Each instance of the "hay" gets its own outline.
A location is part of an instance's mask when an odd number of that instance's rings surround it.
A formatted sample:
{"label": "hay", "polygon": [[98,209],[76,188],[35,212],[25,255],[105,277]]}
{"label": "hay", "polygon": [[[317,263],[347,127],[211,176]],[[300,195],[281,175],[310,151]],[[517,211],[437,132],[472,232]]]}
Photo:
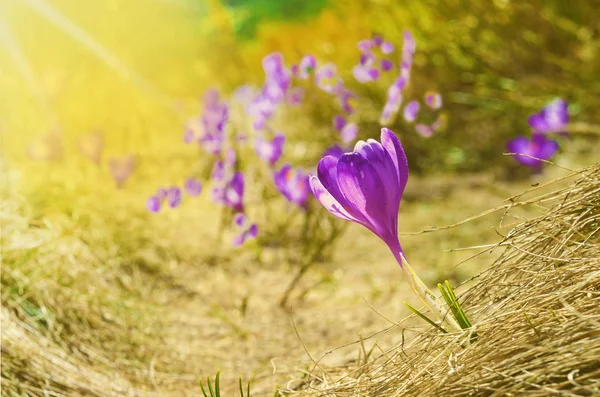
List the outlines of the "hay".
{"label": "hay", "polygon": [[[544,208],[544,214],[519,224],[498,245],[506,248],[500,258],[488,269],[477,276],[475,284],[459,297],[473,323],[479,340],[469,346],[470,332],[443,335],[422,327],[411,341],[380,353],[364,363],[325,369],[320,365],[315,365],[311,374],[300,381],[293,382],[286,395],[309,396],[464,396],[474,395],[497,396],[600,395],[600,166],[596,165],[574,173],[577,179],[567,188],[544,194],[540,193],[542,186],[531,190],[539,196],[527,199],[522,195],[513,198],[507,208],[524,205]],[[407,325],[400,323],[389,332],[403,332]]]}

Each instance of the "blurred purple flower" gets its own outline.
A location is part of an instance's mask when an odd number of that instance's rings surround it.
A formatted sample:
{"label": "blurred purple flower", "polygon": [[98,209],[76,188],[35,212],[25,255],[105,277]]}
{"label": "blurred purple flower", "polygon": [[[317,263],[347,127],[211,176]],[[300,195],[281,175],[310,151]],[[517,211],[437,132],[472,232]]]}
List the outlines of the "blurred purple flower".
{"label": "blurred purple flower", "polygon": [[380,47],[382,52],[385,54],[390,54],[394,52],[394,45],[388,42],[383,42]]}
{"label": "blurred purple flower", "polygon": [[543,160],[549,160],[558,150],[559,146],[556,141],[548,139],[544,134],[538,133],[534,133],[531,139],[521,136],[518,137],[512,140],[507,143],[507,149],[509,152],[519,154],[514,156],[515,160],[526,166],[534,169],[537,171],[541,171]]}
{"label": "blurred purple flower", "polygon": [[168,203],[171,208],[175,208],[180,205],[182,198],[181,189],[175,186],[168,189],[166,198]]}
{"label": "blurred purple flower", "polygon": [[219,160],[214,163],[213,169],[211,177],[213,180],[218,182],[223,180],[225,176],[225,166],[224,162]]}
{"label": "blurred purple flower", "polygon": [[382,59],[380,62],[380,67],[382,71],[389,71],[393,69],[394,67],[394,65],[392,61],[387,59]]}
{"label": "blurred purple flower", "polygon": [[167,189],[161,187],[161,188],[158,189],[155,196],[162,202],[166,197],[168,192]]}
{"label": "blurred purple flower", "polygon": [[376,42],[373,40],[367,39],[366,39],[359,41],[357,44],[358,48],[363,52],[367,52],[376,47]]}
{"label": "blurred purple flower", "polygon": [[266,140],[263,136],[258,136],[256,139],[256,151],[259,157],[266,162],[273,165],[278,161],[281,156],[283,152],[283,148],[285,141],[285,136],[282,134],[276,134],[274,138],[270,141]]}
{"label": "blurred purple flower", "polygon": [[307,55],[302,58],[298,67],[298,78],[305,80],[309,78],[311,74],[315,71],[317,65],[315,57],[311,55]]}
{"label": "blurred purple flower", "polygon": [[159,211],[161,207],[161,199],[155,196],[151,196],[147,201],[147,209],[151,212],[155,213]]}
{"label": "blurred purple flower", "polygon": [[564,131],[569,122],[568,107],[567,102],[560,98],[557,98],[545,106],[541,111],[530,116],[528,120],[529,125],[535,132],[542,133],[564,133]]}
{"label": "blurred purple flower", "polygon": [[195,133],[193,129],[188,127],[189,128],[186,128],[184,133],[183,138],[184,143],[189,144],[195,139]]}
{"label": "blurred purple flower", "polygon": [[234,149],[230,147],[225,152],[225,157],[224,161],[226,166],[230,167],[234,167],[236,163],[237,159],[236,153]]}
{"label": "blurred purple flower", "polygon": [[242,227],[246,224],[247,217],[242,213],[236,213],[234,217],[234,222],[237,226]]}
{"label": "blurred purple flower", "polygon": [[314,195],[328,211],[337,217],[358,223],[366,227],[382,239],[388,246],[402,267],[403,252],[398,237],[398,208],[408,177],[408,163],[400,142],[391,130],[383,127],[381,135],[381,143],[371,139],[366,142],[358,141],[353,152],[342,155],[339,159],[329,156],[322,158],[318,164],[317,176],[310,176],[310,186]]}
{"label": "blurred purple flower", "polygon": [[340,132],[341,139],[343,143],[348,143],[354,140],[356,137],[358,133],[358,126],[354,123],[347,123],[342,129]]}
{"label": "blurred purple flower", "polygon": [[237,247],[242,245],[249,239],[256,238],[258,232],[258,228],[256,224],[257,223],[252,223],[248,229],[243,231],[232,240],[232,245]]}
{"label": "blurred purple flower", "polygon": [[243,173],[238,171],[234,173],[232,177],[227,183],[224,188],[222,194],[222,202],[227,206],[231,207],[234,211],[239,212],[244,212],[243,198],[244,192],[244,177]]}
{"label": "blurred purple flower", "polygon": [[403,39],[404,41],[402,51],[401,61],[400,74],[403,77],[408,81],[410,77],[410,69],[411,69],[415,51],[416,49],[416,43],[414,38],[410,31],[405,31],[403,35]]}
{"label": "blurred purple flower", "polygon": [[316,85],[322,90],[329,93],[334,93],[335,88],[337,87],[340,80],[339,76],[337,74],[337,68],[335,64],[331,63],[326,64],[321,66],[316,70],[315,77]]}
{"label": "blurred purple flower", "polygon": [[335,93],[339,101],[341,108],[348,114],[353,114],[356,109],[356,96],[353,92],[346,88],[344,84],[340,82],[335,89]]}
{"label": "blurred purple flower", "polygon": [[415,121],[419,111],[420,107],[419,102],[415,100],[413,100],[406,105],[404,109],[404,118],[407,122],[411,122],[411,123]]}
{"label": "blurred purple flower", "polygon": [[388,89],[388,97],[381,114],[380,119],[380,124],[382,125],[389,124],[393,119],[395,115],[399,110],[401,106],[403,99],[402,91],[405,87],[406,81],[403,77],[398,77],[392,85]]}
{"label": "blurred purple flower", "polygon": [[197,196],[201,193],[202,189],[202,185],[200,181],[199,181],[194,178],[189,178],[185,181],[184,186],[185,190],[188,195],[193,197]]}
{"label": "blurred purple flower", "polygon": [[364,83],[374,81],[379,78],[379,70],[375,68],[370,67],[366,65],[356,65],[353,69],[353,75],[355,79],[359,82]]}
{"label": "blurred purple flower", "polygon": [[333,119],[333,123],[334,127],[337,131],[341,131],[346,124],[346,119],[342,116],[340,115],[336,115]]}
{"label": "blurred purple flower", "polygon": [[301,207],[305,208],[309,190],[308,181],[308,175],[298,168],[295,170],[292,169],[290,164],[285,163],[279,171],[275,172],[274,177],[275,185],[282,195],[289,201]]}
{"label": "blurred purple flower", "polygon": [[424,124],[420,123],[414,126],[417,133],[426,138],[428,138],[432,136],[434,131],[433,130],[431,126]]}
{"label": "blurred purple flower", "polygon": [[377,46],[381,46],[382,45],[384,41],[382,36],[378,34],[374,34],[372,38],[373,43]]}
{"label": "blurred purple flower", "polygon": [[441,108],[442,104],[442,98],[440,94],[439,93],[431,92],[427,92],[425,96],[425,101],[427,105],[427,106],[433,109],[437,109]]}

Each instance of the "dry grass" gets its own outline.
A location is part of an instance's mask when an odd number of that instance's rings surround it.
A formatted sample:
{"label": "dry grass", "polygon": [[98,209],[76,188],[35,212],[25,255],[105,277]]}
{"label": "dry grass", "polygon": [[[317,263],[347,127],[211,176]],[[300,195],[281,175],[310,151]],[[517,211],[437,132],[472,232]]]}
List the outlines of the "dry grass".
{"label": "dry grass", "polygon": [[404,329],[411,329],[414,337],[390,349],[381,348],[378,343],[367,362],[363,353],[361,361],[325,369],[320,363],[302,380],[293,383],[289,394],[301,396],[465,396],[472,395],[499,396],[600,395],[600,166],[596,165],[572,174],[577,178],[569,187],[548,193],[541,193],[542,186],[515,197],[504,208],[508,212],[516,207],[533,206],[545,209],[542,215],[518,224],[493,250],[505,249],[499,259],[475,278],[475,283],[459,297],[475,325],[472,332],[477,334],[477,342],[468,344],[472,334],[468,332],[443,335],[422,327],[414,329],[401,322],[391,327],[387,333],[404,333]]}

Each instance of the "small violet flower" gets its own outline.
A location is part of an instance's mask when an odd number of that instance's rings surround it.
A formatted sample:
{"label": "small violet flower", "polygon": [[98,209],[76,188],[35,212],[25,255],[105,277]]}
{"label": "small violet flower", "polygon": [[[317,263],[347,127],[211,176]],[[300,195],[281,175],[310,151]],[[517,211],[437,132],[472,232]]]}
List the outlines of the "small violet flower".
{"label": "small violet flower", "polygon": [[337,68],[335,64],[331,63],[326,64],[321,66],[317,69],[315,73],[315,77],[316,85],[322,90],[329,93],[334,93],[335,88],[337,87],[340,80],[339,76],[337,74]]}
{"label": "small violet flower", "polygon": [[534,133],[530,139],[520,136],[512,140],[507,143],[507,150],[518,155],[514,156],[515,160],[522,164],[535,170],[535,171],[540,172],[543,165],[543,160],[549,160],[558,150],[559,146],[557,142],[546,137],[546,135],[538,133]]}
{"label": "small violet flower", "polygon": [[440,94],[439,93],[431,92],[427,92],[425,96],[425,101],[428,107],[432,109],[437,109],[441,108],[442,104],[442,98]]}
{"label": "small violet flower", "polygon": [[279,171],[275,172],[274,177],[275,186],[287,200],[301,207],[305,208],[309,190],[308,179],[308,175],[298,168],[295,170],[292,169],[290,164],[285,163]]}
{"label": "small violet flower", "polygon": [[201,193],[202,189],[202,185],[200,181],[199,181],[194,178],[189,178],[185,181],[184,185],[184,189],[188,195],[193,197],[197,196]]}
{"label": "small violet flower", "polygon": [[175,186],[168,189],[166,198],[168,203],[171,208],[175,208],[179,206],[181,202],[182,198],[181,188]]}
{"label": "small violet flower", "polygon": [[315,57],[311,55],[307,55],[303,57],[298,66],[298,78],[305,80],[309,78],[312,73],[316,70],[317,65]]}
{"label": "small violet flower", "polygon": [[565,133],[565,129],[569,123],[568,106],[567,102],[560,98],[557,98],[545,106],[541,111],[530,116],[528,120],[529,125],[535,132],[542,133]]}
{"label": "small violet flower", "polygon": [[283,148],[285,141],[285,136],[282,134],[276,134],[274,138],[270,141],[266,140],[263,136],[258,136],[256,139],[256,151],[259,157],[263,160],[271,165],[273,165],[278,161],[281,156],[283,152]]}
{"label": "small violet flower", "polygon": [[414,122],[415,121],[417,116],[420,109],[420,105],[418,101],[414,100],[410,102],[405,106],[403,115],[405,120],[410,123]]}
{"label": "small violet flower", "polygon": [[151,212],[155,213],[159,211],[161,207],[161,200],[160,198],[156,196],[151,196],[147,201],[147,209]]}

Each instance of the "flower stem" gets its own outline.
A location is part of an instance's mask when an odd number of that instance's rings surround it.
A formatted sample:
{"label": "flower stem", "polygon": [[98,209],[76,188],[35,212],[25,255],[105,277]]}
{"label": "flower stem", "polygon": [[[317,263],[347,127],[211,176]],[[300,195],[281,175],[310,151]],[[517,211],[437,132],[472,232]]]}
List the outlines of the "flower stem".
{"label": "flower stem", "polygon": [[434,295],[413,270],[403,254],[400,251],[399,256],[401,260],[401,267],[405,270],[409,284],[413,290],[421,300],[442,322],[446,322],[452,330],[459,331],[461,328],[454,318],[449,314],[449,310],[444,310],[444,308],[437,303]]}

